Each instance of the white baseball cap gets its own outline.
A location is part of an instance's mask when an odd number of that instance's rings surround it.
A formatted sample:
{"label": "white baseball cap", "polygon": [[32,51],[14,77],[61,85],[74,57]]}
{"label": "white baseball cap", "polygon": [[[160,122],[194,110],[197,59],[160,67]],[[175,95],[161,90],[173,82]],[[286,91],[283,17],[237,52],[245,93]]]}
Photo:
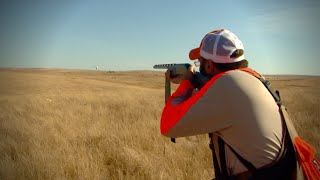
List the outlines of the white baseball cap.
{"label": "white baseball cap", "polygon": [[244,60],[244,55],[238,56],[240,57],[232,58],[230,57],[235,50],[240,49],[244,50],[244,47],[242,43],[235,34],[234,35],[231,31],[224,29],[219,29],[221,30],[216,30],[208,33],[202,40],[200,46],[200,47],[193,49],[190,51],[189,56],[190,60],[195,60],[200,58],[201,57],[212,61],[218,63],[229,63],[238,62],[242,60]]}

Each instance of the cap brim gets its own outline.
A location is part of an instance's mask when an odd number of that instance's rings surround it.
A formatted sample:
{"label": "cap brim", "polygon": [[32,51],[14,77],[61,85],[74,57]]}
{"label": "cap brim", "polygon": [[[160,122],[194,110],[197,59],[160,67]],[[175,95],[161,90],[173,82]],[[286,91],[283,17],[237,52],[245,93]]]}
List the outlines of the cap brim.
{"label": "cap brim", "polygon": [[199,58],[200,58],[200,47],[197,47],[199,48],[192,49],[189,54],[189,59],[191,60],[195,60]]}

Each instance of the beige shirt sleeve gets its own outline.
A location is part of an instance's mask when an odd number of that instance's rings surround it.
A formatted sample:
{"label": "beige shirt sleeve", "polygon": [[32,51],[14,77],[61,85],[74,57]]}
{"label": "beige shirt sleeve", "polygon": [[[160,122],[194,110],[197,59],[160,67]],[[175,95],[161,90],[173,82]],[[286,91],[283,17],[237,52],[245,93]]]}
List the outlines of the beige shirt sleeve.
{"label": "beige shirt sleeve", "polygon": [[[172,137],[178,137],[189,136],[206,133],[215,132],[221,137],[243,157],[251,162],[258,168],[272,161],[277,155],[281,146],[282,132],[282,122],[278,107],[272,96],[260,81],[256,78],[248,73],[236,70],[221,76],[194,105],[189,110],[175,126],[167,134]],[[226,151],[227,165],[234,173],[238,173],[244,170],[241,163],[236,158],[228,148]]]}

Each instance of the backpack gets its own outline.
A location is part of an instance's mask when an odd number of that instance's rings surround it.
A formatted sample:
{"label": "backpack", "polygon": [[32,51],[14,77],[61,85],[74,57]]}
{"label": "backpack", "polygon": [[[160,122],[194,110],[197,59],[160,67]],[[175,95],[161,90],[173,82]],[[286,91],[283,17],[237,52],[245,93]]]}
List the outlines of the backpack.
{"label": "backpack", "polygon": [[[210,147],[212,151],[214,169],[216,178],[217,180],[222,179],[268,179],[272,178],[272,172],[279,173],[283,172],[283,167],[288,169],[284,170],[292,170],[292,174],[288,177],[291,179],[302,179],[315,180],[320,179],[320,164],[319,160],[315,157],[316,151],[312,146],[299,137],[297,132],[288,114],[287,110],[281,101],[279,91],[274,91],[269,82],[265,78],[255,71],[248,68],[241,68],[241,70],[250,74],[254,76],[260,80],[268,90],[271,94],[279,107],[280,112],[285,125],[283,133],[284,133],[284,137],[282,141],[282,146],[277,160],[266,167],[259,169],[255,168],[253,164],[242,157],[230,146],[224,142],[222,138],[218,137],[219,152],[220,162],[220,166],[219,166],[213,143],[213,134],[209,132],[210,143]],[[248,172],[243,174],[238,177],[229,176],[226,165],[225,155],[224,148],[226,144],[230,149],[241,162],[248,170]]]}

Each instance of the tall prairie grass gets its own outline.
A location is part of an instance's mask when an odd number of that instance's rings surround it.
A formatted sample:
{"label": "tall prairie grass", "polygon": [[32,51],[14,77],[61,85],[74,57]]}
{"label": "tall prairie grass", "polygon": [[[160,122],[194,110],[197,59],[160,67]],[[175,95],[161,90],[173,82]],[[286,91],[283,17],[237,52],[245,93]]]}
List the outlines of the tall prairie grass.
{"label": "tall prairie grass", "polygon": [[[159,122],[164,102],[164,83],[163,74],[159,72],[116,72],[84,71],[46,70],[0,70],[0,179],[209,179],[214,177],[212,169],[211,151],[208,146],[208,139],[206,135],[177,139],[177,144],[170,143],[169,139],[160,135]],[[290,87],[298,83],[286,78],[280,80],[274,80],[274,86],[279,89],[301,136],[314,145],[319,151],[319,115],[320,109],[319,78],[299,80],[298,86]]]}

